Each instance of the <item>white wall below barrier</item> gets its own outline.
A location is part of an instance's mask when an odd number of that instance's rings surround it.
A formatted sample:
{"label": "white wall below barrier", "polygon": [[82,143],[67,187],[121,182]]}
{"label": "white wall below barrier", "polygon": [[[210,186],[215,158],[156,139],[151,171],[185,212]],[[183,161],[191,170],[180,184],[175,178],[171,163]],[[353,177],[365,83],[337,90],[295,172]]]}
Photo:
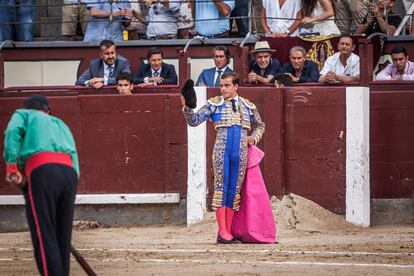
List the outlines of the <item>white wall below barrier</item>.
{"label": "white wall below barrier", "polygon": [[[187,225],[193,224],[197,222],[201,221],[206,211],[207,178],[206,171],[206,121],[197,127],[192,127],[188,126],[188,173],[187,186],[188,184],[187,193]],[[207,87],[195,87],[197,98],[197,106],[195,110],[197,110],[206,103],[207,95]]]}
{"label": "white wall below barrier", "polygon": [[369,94],[369,88],[365,87],[347,87],[346,92],[346,183],[346,220],[351,223],[361,226],[366,227],[370,226],[370,176],[369,165],[370,160],[369,155],[369,111],[370,107]]}

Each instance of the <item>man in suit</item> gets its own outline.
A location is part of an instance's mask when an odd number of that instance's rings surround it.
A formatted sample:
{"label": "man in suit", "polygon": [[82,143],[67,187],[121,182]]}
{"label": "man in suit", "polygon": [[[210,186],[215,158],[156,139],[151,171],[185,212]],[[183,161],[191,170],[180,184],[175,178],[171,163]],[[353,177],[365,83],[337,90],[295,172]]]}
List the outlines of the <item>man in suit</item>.
{"label": "man in suit", "polygon": [[177,85],[178,78],[175,69],[173,65],[164,63],[163,60],[163,53],[160,48],[156,47],[148,48],[147,57],[148,63],[140,66],[137,72],[134,77],[134,84],[138,84],[138,87],[157,86],[157,85],[168,84]]}
{"label": "man in suit", "polygon": [[206,69],[203,70],[199,76],[196,85],[198,86],[219,87],[220,83],[220,78],[223,73],[228,73],[234,71],[228,67],[230,60],[230,52],[228,48],[224,46],[217,46],[213,48],[213,56],[215,67]]}
{"label": "man in suit", "polygon": [[100,51],[100,58],[92,60],[89,67],[78,79],[74,85],[90,86],[96,89],[100,89],[105,85],[115,85],[117,76],[121,73],[131,73],[130,64],[128,60],[122,56],[116,54],[116,47],[113,41],[109,40],[102,40],[99,47]]}

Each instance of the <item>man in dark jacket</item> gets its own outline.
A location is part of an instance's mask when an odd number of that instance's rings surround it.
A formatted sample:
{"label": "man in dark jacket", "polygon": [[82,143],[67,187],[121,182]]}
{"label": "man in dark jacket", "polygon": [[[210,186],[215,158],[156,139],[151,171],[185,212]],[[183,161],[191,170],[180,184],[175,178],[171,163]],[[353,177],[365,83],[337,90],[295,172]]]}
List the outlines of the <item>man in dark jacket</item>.
{"label": "man in dark jacket", "polygon": [[109,40],[102,40],[99,47],[100,51],[100,58],[92,60],[89,67],[78,79],[74,85],[90,86],[96,89],[100,89],[105,85],[116,85],[116,80],[117,76],[121,73],[131,73],[130,64],[128,60],[121,55],[117,55],[116,51],[116,47],[113,41]]}
{"label": "man in dark jacket", "polygon": [[175,69],[173,65],[164,63],[163,60],[163,53],[159,47],[153,47],[148,49],[147,56],[148,64],[142,64],[139,68],[137,72],[134,77],[134,84],[138,84],[138,87],[143,87],[160,85],[164,84],[177,85],[178,78]]}
{"label": "man in dark jacket", "polygon": [[313,61],[306,59],[306,51],[303,47],[299,46],[293,46],[289,52],[290,62],[284,64],[282,68],[282,72],[290,76],[293,83],[313,82],[317,83],[319,78],[319,74],[318,65]]}

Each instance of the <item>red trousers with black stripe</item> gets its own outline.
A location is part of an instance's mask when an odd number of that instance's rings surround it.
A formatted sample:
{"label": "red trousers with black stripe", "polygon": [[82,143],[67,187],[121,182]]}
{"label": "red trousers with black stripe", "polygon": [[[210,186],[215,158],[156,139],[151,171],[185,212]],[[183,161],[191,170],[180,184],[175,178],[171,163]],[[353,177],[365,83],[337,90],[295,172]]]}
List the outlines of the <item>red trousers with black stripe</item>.
{"label": "red trousers with black stripe", "polygon": [[46,163],[34,168],[30,173],[28,177],[28,183],[24,189],[24,193],[26,202],[26,214],[31,234],[35,257],[38,269],[41,275],[69,275],[69,269],[70,247],[76,190],[78,178],[76,171],[69,165],[58,163]]}

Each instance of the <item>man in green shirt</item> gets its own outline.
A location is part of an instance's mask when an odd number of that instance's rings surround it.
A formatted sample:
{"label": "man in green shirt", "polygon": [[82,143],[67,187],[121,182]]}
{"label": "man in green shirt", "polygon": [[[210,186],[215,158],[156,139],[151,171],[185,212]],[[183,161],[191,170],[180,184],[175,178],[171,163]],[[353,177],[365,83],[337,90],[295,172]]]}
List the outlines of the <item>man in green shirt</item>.
{"label": "man in green shirt", "polygon": [[35,257],[39,272],[43,275],[69,275],[69,258],[75,197],[79,173],[79,163],[74,139],[67,125],[59,119],[50,115],[50,110],[47,99],[41,95],[32,95],[24,101],[24,108],[16,110],[12,116],[5,131],[4,154],[7,169],[6,180],[13,186],[19,186],[24,194],[26,205],[26,213],[31,234]]}

